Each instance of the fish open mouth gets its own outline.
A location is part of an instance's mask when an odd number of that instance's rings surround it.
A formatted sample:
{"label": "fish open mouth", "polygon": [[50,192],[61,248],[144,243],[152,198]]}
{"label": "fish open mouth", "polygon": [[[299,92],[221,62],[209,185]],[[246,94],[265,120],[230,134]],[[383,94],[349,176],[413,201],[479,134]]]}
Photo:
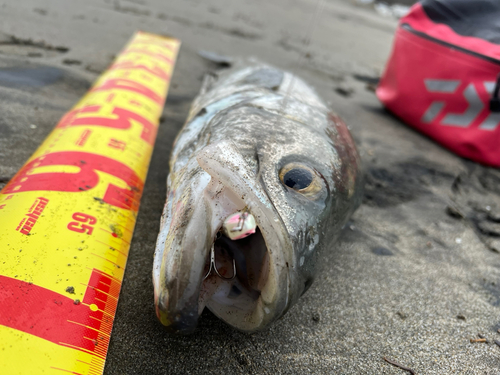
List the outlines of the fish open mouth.
{"label": "fish open mouth", "polygon": [[269,255],[265,240],[258,225],[253,233],[243,238],[234,240],[225,235],[222,227],[218,232],[205,265],[205,275],[200,289],[199,306],[199,314],[206,305],[218,316],[229,308],[233,310],[238,309],[244,312],[250,312],[255,310],[262,291],[269,278]]}
{"label": "fish open mouth", "polygon": [[[244,331],[251,331],[260,326],[273,307],[278,281],[275,267],[276,257],[280,255],[280,250],[273,254],[270,249],[279,250],[280,246],[268,222],[268,215],[262,212],[262,205],[254,202],[251,197],[238,191],[239,186],[229,182],[222,183],[213,176],[205,191],[205,205],[211,217],[211,241],[207,241],[210,249],[206,252],[198,300],[198,314],[202,314],[203,308],[208,307],[214,314],[234,327]],[[248,199],[243,201],[242,195]]]}
{"label": "fish open mouth", "polygon": [[[217,316],[228,324],[239,330],[251,332],[263,329],[284,313],[292,301],[288,298],[294,282],[290,277],[289,267],[294,267],[293,249],[284,225],[255,173],[231,144],[221,142],[204,148],[197,158],[199,167],[187,189],[177,189],[179,196],[172,196],[165,207],[166,218],[159,235],[153,273],[156,310],[160,321],[171,331],[177,333],[189,333],[194,331],[200,314],[206,306]],[[233,233],[229,227],[233,218],[242,229]]]}

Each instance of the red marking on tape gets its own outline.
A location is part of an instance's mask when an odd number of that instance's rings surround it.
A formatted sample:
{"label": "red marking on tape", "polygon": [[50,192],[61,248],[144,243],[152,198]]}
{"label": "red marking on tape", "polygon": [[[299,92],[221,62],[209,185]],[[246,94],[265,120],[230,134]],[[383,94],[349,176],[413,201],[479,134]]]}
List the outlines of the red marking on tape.
{"label": "red marking on tape", "polygon": [[138,107],[142,107],[142,104],[136,100],[130,100],[129,103],[130,104],[134,105]]}
{"label": "red marking on tape", "polygon": [[119,250],[118,249],[111,246],[107,243],[97,240],[94,240],[97,242],[102,244],[110,249],[110,250],[115,251],[116,251],[121,254],[125,257],[127,257],[127,254]]}
{"label": "red marking on tape", "polygon": [[88,129],[85,129],[82,133],[79,138],[75,143],[76,145],[81,147],[84,146],[88,139],[92,131]]}
{"label": "red marking on tape", "polygon": [[151,56],[151,57],[160,59],[169,64],[173,64],[173,60],[169,57],[160,53],[140,48],[130,48],[123,51],[123,55],[125,55],[131,53],[137,53],[143,55]]}
{"label": "red marking on tape", "polygon": [[95,254],[96,253],[91,253],[91,255],[93,255],[106,261],[109,262],[119,268],[122,268],[119,265],[111,260],[99,255]]}
{"label": "red marking on tape", "polygon": [[126,147],[126,143],[122,141],[113,138],[109,140],[108,146],[119,150],[124,151]]}
{"label": "red marking on tape", "polygon": [[68,112],[61,120],[57,126],[57,128],[61,128],[77,126],[95,126],[119,129],[129,129],[134,121],[138,122],[143,128],[141,138],[149,144],[154,146],[154,142],[158,128],[150,121],[138,114],[123,108],[115,107],[112,112],[113,117],[91,116],[81,117],[80,114],[98,114],[102,106],[94,105],[91,106],[87,106]]}
{"label": "red marking on tape", "polygon": [[63,369],[51,366],[50,368],[53,369],[62,371],[67,372],[73,374],[80,375],[84,375],[82,374],[68,370]]}
{"label": "red marking on tape", "polygon": [[134,92],[140,94],[149,98],[154,101],[162,107],[165,99],[149,88],[135,81],[119,78],[115,78],[113,79],[109,79],[105,81],[99,86],[94,88],[89,92],[105,91],[115,89],[119,89]]}
{"label": "red marking on tape", "polygon": [[137,44],[141,44],[152,45],[152,44],[168,49],[172,51],[174,50],[174,45],[173,47],[171,43],[162,41],[154,38],[149,37],[139,32],[139,36],[135,42]]}
{"label": "red marking on tape", "polygon": [[19,224],[16,230],[25,235],[30,235],[31,230],[38,220],[40,216],[44,210],[49,201],[49,200],[43,197],[38,197],[35,202],[31,207],[28,212]]}
{"label": "red marking on tape", "polygon": [[111,93],[111,95],[110,93],[106,99],[106,102],[110,103],[113,99],[115,97],[115,93]]}
{"label": "red marking on tape", "polygon": [[75,361],[80,362],[88,365],[92,365],[90,363],[82,361],[83,360],[78,360],[78,359]]}
{"label": "red marking on tape", "polygon": [[[101,356],[103,358],[108,345],[111,332],[111,322],[106,325],[101,324],[105,313],[112,315],[114,314],[121,284],[114,278],[98,270],[93,269],[82,303],[75,305],[74,300],[51,290],[32,284],[12,278],[0,275],[0,324],[41,338],[60,345],[69,346],[79,350]],[[96,305],[100,310],[92,311],[88,305]],[[89,338],[95,342],[90,341],[84,338]],[[100,345],[100,350],[95,349]]]}
{"label": "red marking on tape", "polygon": [[[99,177],[96,171],[104,172],[119,178],[125,182],[131,189],[121,188],[113,184],[109,184],[102,201],[120,208],[137,210],[144,183],[131,168],[122,163],[107,157],[90,153],[69,151],[52,153],[33,160],[22,168],[3,190],[4,195],[15,192],[38,191],[49,191],[80,192],[95,187],[99,181]],[[58,166],[75,166],[81,169],[76,173],[58,172],[36,173],[36,168],[46,166]]]}
{"label": "red marking on tape", "polygon": [[133,61],[124,61],[113,64],[109,70],[132,69],[138,69],[146,71],[166,81],[170,81],[170,76],[160,67],[156,65],[152,67],[147,66]]}

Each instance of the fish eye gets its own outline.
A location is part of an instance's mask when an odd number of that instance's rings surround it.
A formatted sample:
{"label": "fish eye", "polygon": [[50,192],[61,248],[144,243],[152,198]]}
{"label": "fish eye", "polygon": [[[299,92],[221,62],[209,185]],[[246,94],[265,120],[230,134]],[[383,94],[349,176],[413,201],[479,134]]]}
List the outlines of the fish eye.
{"label": "fish eye", "polygon": [[313,180],[313,176],[310,170],[303,168],[293,168],[285,173],[283,179],[283,183],[287,186],[295,190],[301,190],[307,188],[311,184]]}
{"label": "fish eye", "polygon": [[305,165],[297,163],[291,163],[281,168],[279,175],[282,184],[295,191],[304,195],[310,196],[314,195],[320,191],[322,186],[320,177],[318,176],[317,172]]}

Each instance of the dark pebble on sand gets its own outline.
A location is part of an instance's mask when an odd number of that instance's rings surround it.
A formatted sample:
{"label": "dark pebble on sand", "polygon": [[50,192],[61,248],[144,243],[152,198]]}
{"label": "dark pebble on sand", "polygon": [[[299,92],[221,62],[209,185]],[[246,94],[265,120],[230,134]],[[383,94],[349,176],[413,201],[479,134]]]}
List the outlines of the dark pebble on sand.
{"label": "dark pebble on sand", "polygon": [[81,63],[81,61],[80,60],[72,59],[64,59],[63,62],[64,64],[69,65],[80,65]]}
{"label": "dark pebble on sand", "polygon": [[316,313],[313,313],[312,318],[313,321],[317,323],[320,321],[320,314],[318,312],[314,312]]}
{"label": "dark pebble on sand", "polygon": [[336,89],[335,87],[335,92],[342,96],[346,97],[350,97],[354,92],[354,90],[350,88],[337,87]]}
{"label": "dark pebble on sand", "polygon": [[450,216],[456,218],[464,218],[465,216],[456,206],[452,205],[448,205],[446,208],[446,213]]}

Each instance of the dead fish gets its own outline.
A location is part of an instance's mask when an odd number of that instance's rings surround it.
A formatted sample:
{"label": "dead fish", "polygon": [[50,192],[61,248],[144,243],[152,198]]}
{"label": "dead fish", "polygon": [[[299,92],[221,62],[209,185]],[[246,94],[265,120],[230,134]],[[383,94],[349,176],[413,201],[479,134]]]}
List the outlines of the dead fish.
{"label": "dead fish", "polygon": [[155,255],[153,273],[156,312],[159,319],[172,333],[192,333],[203,310],[206,306],[219,318],[240,331],[252,332],[264,329],[286,312],[311,285],[322,252],[329,250],[349,216],[359,205],[361,193],[361,170],[359,156],[347,127],[305,82],[291,74],[261,63],[249,61],[205,78],[200,94],[194,101],[186,123],[176,139],[170,162],[170,172],[167,182],[167,198],[162,217]]}

